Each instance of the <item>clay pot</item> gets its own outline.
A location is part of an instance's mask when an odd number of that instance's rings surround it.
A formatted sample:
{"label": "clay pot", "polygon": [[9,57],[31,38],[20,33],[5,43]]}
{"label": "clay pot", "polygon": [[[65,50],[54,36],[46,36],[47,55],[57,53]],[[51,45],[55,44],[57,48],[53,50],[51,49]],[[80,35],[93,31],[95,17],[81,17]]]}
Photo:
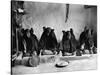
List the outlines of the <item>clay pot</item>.
{"label": "clay pot", "polygon": [[33,67],[37,67],[35,66],[39,65],[40,61],[40,58],[37,56],[33,55],[33,56],[29,58],[28,62],[28,66]]}

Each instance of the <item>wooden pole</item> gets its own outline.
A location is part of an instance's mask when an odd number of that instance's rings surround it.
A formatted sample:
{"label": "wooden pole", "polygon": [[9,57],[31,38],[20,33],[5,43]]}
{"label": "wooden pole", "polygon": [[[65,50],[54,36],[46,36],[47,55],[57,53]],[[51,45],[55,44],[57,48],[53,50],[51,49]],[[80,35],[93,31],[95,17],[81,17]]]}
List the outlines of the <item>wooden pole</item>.
{"label": "wooden pole", "polygon": [[69,4],[66,4],[66,13],[65,24],[67,22],[69,13]]}

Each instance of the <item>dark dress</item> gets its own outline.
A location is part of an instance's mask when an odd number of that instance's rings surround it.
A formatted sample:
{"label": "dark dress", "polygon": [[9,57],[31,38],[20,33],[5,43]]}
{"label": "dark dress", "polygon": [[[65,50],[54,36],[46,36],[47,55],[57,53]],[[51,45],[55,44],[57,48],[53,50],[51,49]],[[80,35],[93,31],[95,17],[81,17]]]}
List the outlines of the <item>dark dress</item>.
{"label": "dark dress", "polygon": [[27,36],[26,43],[26,51],[27,53],[31,53],[32,51],[32,40],[29,36],[29,39]]}
{"label": "dark dress", "polygon": [[18,35],[18,50],[23,52],[24,50],[24,46],[23,39],[24,41],[22,34],[21,36],[21,31],[19,29],[18,33],[17,37]]}

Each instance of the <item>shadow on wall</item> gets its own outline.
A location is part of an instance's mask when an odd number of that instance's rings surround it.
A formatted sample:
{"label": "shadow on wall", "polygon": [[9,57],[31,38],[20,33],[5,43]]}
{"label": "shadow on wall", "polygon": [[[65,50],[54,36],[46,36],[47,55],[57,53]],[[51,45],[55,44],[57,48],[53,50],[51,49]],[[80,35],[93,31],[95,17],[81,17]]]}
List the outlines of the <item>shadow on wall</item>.
{"label": "shadow on wall", "polygon": [[62,30],[70,30],[68,29],[72,28],[74,29],[74,33],[76,37],[76,39],[78,39],[80,34],[84,29],[85,26],[88,26],[89,28],[93,28],[96,34],[97,32],[97,8],[95,7],[96,8],[91,8],[85,9],[83,5],[78,5],[70,4],[69,8],[69,12],[68,19],[67,23],[65,23],[66,10],[66,6],[65,4],[53,3],[47,3],[41,2],[43,3],[37,2],[25,2],[24,5],[25,10],[28,14],[24,16],[23,17],[23,22],[22,24],[25,29],[27,28],[31,28],[31,27],[34,29],[34,33],[37,35],[38,39],[40,38],[43,31],[43,28],[41,27],[46,26],[47,28],[47,26],[55,29],[55,33],[57,38],[57,40],[61,40],[62,38],[62,34],[63,36]]}

